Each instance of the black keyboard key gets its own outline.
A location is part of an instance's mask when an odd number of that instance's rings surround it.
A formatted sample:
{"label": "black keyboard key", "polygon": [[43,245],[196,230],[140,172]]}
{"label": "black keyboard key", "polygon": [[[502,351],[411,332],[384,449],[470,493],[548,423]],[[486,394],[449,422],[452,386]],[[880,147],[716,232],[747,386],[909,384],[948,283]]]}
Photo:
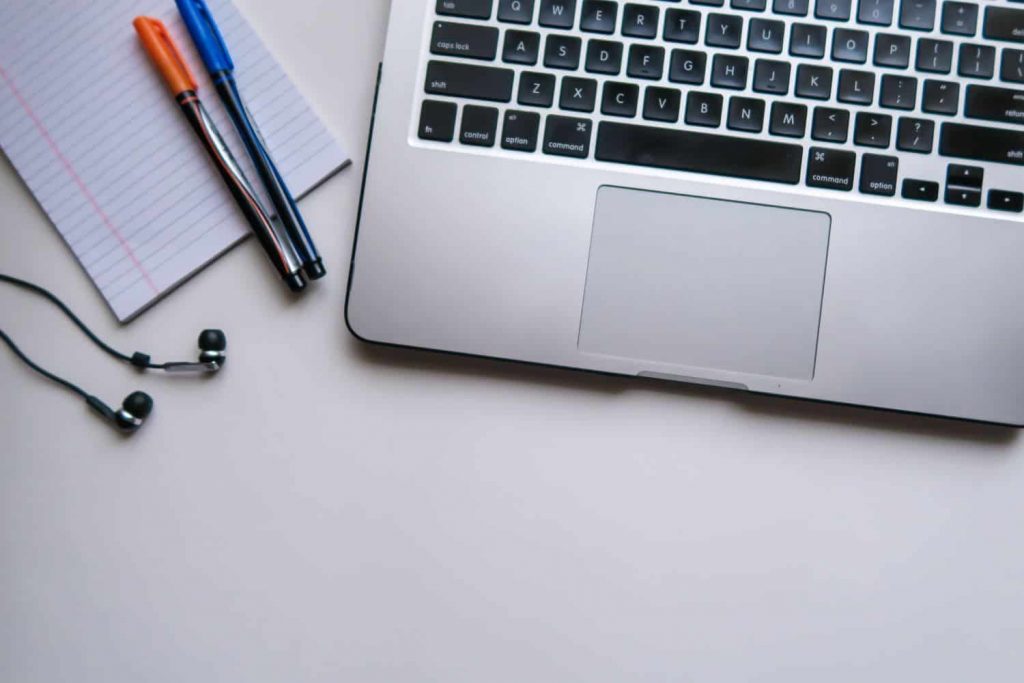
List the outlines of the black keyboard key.
{"label": "black keyboard key", "polygon": [[856,115],[854,130],[854,141],[857,145],[881,148],[888,148],[890,144],[892,125],[892,116],[865,112],[861,112]]}
{"label": "black keyboard key", "polygon": [[758,92],[782,95],[788,94],[791,69],[790,63],[779,61],[758,59],[755,64],[753,89]]}
{"label": "black keyboard key", "polygon": [[514,70],[432,60],[428,63],[425,86],[425,90],[429,93],[476,99],[505,102],[511,99],[514,76]]}
{"label": "black keyboard key", "polygon": [[764,11],[767,3],[766,0],[731,0],[730,5],[733,9],[751,11]]}
{"label": "black keyboard key", "polygon": [[534,6],[534,0],[499,0],[498,9],[498,20],[503,22],[523,24],[528,24],[532,22]]}
{"label": "black keyboard key", "polygon": [[728,129],[757,133],[761,132],[764,126],[765,104],[764,100],[735,96],[730,99],[727,123]]}
{"label": "black keyboard key", "polygon": [[939,150],[940,155],[958,158],[1003,163],[1020,166],[1024,166],[1024,130],[990,128],[964,124],[944,123],[942,127]]}
{"label": "black keyboard key", "polygon": [[802,138],[806,132],[807,107],[804,105],[781,102],[773,102],[770,119],[769,132],[773,135],[798,138]]}
{"label": "black keyboard key", "polygon": [[869,105],[873,102],[875,83],[875,74],[870,72],[843,69],[840,71],[837,98],[840,102],[864,105]]}
{"label": "black keyboard key", "polygon": [[493,60],[496,56],[498,41],[498,29],[491,27],[438,21],[434,23],[432,33],[430,50],[432,54],[447,56],[455,56],[486,60]]}
{"label": "black keyboard key", "polygon": [[905,69],[909,67],[911,48],[911,40],[909,36],[903,35],[878,33],[875,40],[874,61],[875,66]]}
{"label": "black keyboard key", "polygon": [[581,158],[589,157],[592,125],[591,120],[552,115],[547,117],[544,139],[542,150],[545,154]]}
{"label": "black keyboard key", "polygon": [[555,34],[548,34],[545,44],[544,66],[551,68],[574,70],[579,67],[581,48],[581,42],[579,38]]}
{"label": "black keyboard key", "polygon": [[1003,211],[1019,213],[1024,212],[1024,193],[994,189],[989,191],[987,205],[989,209]]}
{"label": "black keyboard key", "polygon": [[597,89],[597,81],[590,79],[565,76],[562,80],[561,91],[559,103],[560,108],[567,110],[583,112],[592,112],[595,108]]}
{"label": "black keyboard key", "polygon": [[935,124],[929,120],[901,117],[898,124],[896,145],[898,150],[927,154],[931,152],[933,147],[934,130]]}
{"label": "black keyboard key", "polygon": [[989,39],[1020,43],[1024,42],[1024,9],[1020,9],[991,5],[986,8],[983,32],[984,37]]}
{"label": "black keyboard key", "polygon": [[454,137],[455,123],[457,112],[457,105],[452,102],[446,102],[431,100],[425,100],[422,105],[418,133],[419,139],[447,142],[451,142]]}
{"label": "black keyboard key", "polygon": [[463,110],[460,134],[460,140],[461,144],[488,147],[494,147],[498,116],[497,108],[466,105]]}
{"label": "black keyboard key", "polygon": [[551,107],[553,103],[555,87],[555,77],[549,73],[525,72],[521,73],[517,101],[521,105],[540,107]]}
{"label": "black keyboard key", "polygon": [[1017,90],[977,85],[968,85],[966,91],[964,113],[965,117],[982,119],[1006,123],[1014,123],[1024,125],[1024,90]]}
{"label": "black keyboard key", "polygon": [[809,0],[773,0],[773,12],[777,14],[795,16],[807,16],[809,9]]}
{"label": "black keyboard key", "polygon": [[869,35],[866,31],[836,28],[833,34],[832,58],[837,61],[860,63],[866,63]]}
{"label": "black keyboard key", "polygon": [[669,72],[669,80],[673,82],[699,85],[704,83],[706,67],[706,54],[698,51],[677,49],[672,51]]}
{"label": "black keyboard key", "polygon": [[958,74],[964,77],[988,79],[993,78],[995,67],[995,48],[991,46],[964,43],[960,45],[958,65]]}
{"label": "black keyboard key", "polygon": [[540,115],[536,113],[511,110],[506,110],[501,139],[501,148],[509,150],[527,152],[532,152],[536,151],[540,120]]}
{"label": "black keyboard key", "polygon": [[657,34],[660,18],[660,11],[658,7],[629,3],[623,8],[622,35],[627,37],[646,38],[654,38]]}
{"label": "black keyboard key", "polygon": [[824,26],[796,23],[792,25],[789,51],[792,56],[816,58],[824,58],[827,36],[827,31]]}
{"label": "black keyboard key", "polygon": [[690,0],[690,4],[700,5],[715,6],[721,7],[724,3],[724,0]]}
{"label": "black keyboard key", "polygon": [[666,14],[663,36],[665,41],[693,44],[698,43],[701,20],[701,16],[699,12],[691,10],[669,9]]}
{"label": "black keyboard key", "polygon": [[709,46],[731,48],[739,48],[743,26],[743,20],[742,16],[712,13],[707,18],[705,32],[705,43]]}
{"label": "black keyboard key", "polygon": [[618,4],[609,0],[584,0],[581,10],[580,27],[582,31],[606,34],[613,34],[616,28]]}
{"label": "black keyboard key", "polygon": [[858,8],[857,21],[863,24],[882,26],[890,26],[892,22],[894,4],[894,0],[860,0]]}
{"label": "black keyboard key", "polygon": [[895,195],[898,179],[899,161],[896,157],[873,154],[863,154],[861,161],[861,173],[859,189],[864,194],[891,196]]}
{"label": "black keyboard key", "polygon": [[958,83],[930,79],[925,81],[922,102],[922,110],[927,113],[954,115],[959,111],[959,97],[960,87]]}
{"label": "black keyboard key", "polygon": [[853,190],[856,161],[856,154],[853,152],[815,147],[811,147],[808,152],[808,158],[806,178],[806,185],[813,187],[843,191],[849,191]]}
{"label": "black keyboard key", "polygon": [[720,124],[723,104],[723,97],[718,94],[690,91],[687,98],[685,117],[685,122],[690,125],[716,127]]}
{"label": "black keyboard key", "polygon": [[982,188],[984,179],[984,170],[982,167],[957,164],[950,164],[947,170],[947,176],[946,181],[947,185],[979,190]]}
{"label": "black keyboard key", "polygon": [[639,44],[635,44],[630,47],[627,65],[627,75],[634,78],[653,80],[660,80],[664,69],[665,49],[660,47]]}
{"label": "black keyboard key", "polygon": [[981,198],[982,194],[980,190],[968,189],[957,187],[951,187],[947,186],[944,199],[947,204],[970,207],[979,207],[981,203]]}
{"label": "black keyboard key", "polygon": [[813,115],[811,137],[815,140],[839,143],[845,143],[848,138],[849,120],[849,112],[845,110],[823,107],[816,107]]}
{"label": "black keyboard key", "polygon": [[599,40],[590,40],[588,44],[587,54],[585,67],[588,72],[610,75],[618,75],[621,70],[623,47],[621,43]]}
{"label": "black keyboard key", "polygon": [[443,15],[480,19],[489,19],[491,15],[493,0],[437,0],[436,5],[436,14]]}
{"label": "black keyboard key", "polygon": [[950,41],[922,38],[918,42],[916,68],[921,71],[936,73],[950,73],[952,67],[953,51],[953,45]]}
{"label": "black keyboard key", "polygon": [[930,31],[934,28],[936,9],[936,0],[902,0],[899,23],[902,28],[925,31]]}
{"label": "black keyboard key", "polygon": [[944,2],[942,10],[941,29],[943,33],[965,36],[973,36],[977,33],[978,5],[970,3],[958,2]]}
{"label": "black keyboard key", "polygon": [[906,199],[921,201],[934,202],[938,200],[939,186],[938,182],[914,179],[905,179],[903,182],[901,196]]}
{"label": "black keyboard key", "polygon": [[599,160],[692,172],[745,178],[791,184],[799,183],[803,148],[799,145],[659,127],[648,127],[622,123],[602,122],[599,128],[595,157]]}
{"label": "black keyboard key", "polygon": [[646,89],[643,112],[643,117],[649,120],[674,123],[678,121],[680,109],[681,97],[680,92],[675,89],[651,86]]}
{"label": "black keyboard key", "polygon": [[773,53],[778,54],[782,52],[785,28],[785,24],[781,21],[756,18],[749,22],[747,48],[752,51]]}
{"label": "black keyboard key", "polygon": [[635,84],[606,81],[603,90],[601,112],[606,115],[632,117],[636,114],[639,96],[639,87]]}
{"label": "black keyboard key", "polygon": [[1000,73],[1000,79],[1007,82],[1016,83],[1024,83],[1024,50],[1020,50],[1005,48],[1002,53]]}
{"label": "black keyboard key", "polygon": [[508,63],[535,65],[539,59],[540,37],[538,33],[516,30],[507,30],[505,36],[503,51],[503,60]]}
{"label": "black keyboard key", "polygon": [[831,97],[833,76],[833,70],[829,67],[802,64],[798,66],[796,82],[796,95],[805,98],[827,100]]}
{"label": "black keyboard key", "polygon": [[911,111],[915,108],[917,99],[917,87],[918,83],[916,78],[907,76],[898,76],[886,74],[882,76],[880,95],[880,104],[884,107]]}
{"label": "black keyboard key", "polygon": [[840,21],[847,21],[851,15],[851,10],[852,0],[816,0],[815,9],[815,16],[820,19]]}
{"label": "black keyboard key", "polygon": [[538,18],[538,22],[540,26],[544,27],[564,29],[571,29],[575,22],[575,18],[576,0],[540,0],[540,6]]}
{"label": "black keyboard key", "polygon": [[714,56],[712,68],[711,84],[716,87],[732,89],[744,89],[746,85],[749,60],[745,57],[723,54],[718,54]]}

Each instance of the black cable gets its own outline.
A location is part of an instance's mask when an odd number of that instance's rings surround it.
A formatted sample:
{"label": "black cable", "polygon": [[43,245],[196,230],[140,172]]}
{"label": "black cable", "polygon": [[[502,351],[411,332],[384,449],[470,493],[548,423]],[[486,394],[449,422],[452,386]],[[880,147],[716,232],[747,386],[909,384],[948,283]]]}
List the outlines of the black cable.
{"label": "black cable", "polygon": [[25,355],[21,350],[4,331],[0,328],[0,340],[4,341],[19,358],[34,371],[54,382],[59,384],[76,393],[87,400],[90,400],[90,395],[76,385],[42,368]]}
{"label": "black cable", "polygon": [[[0,282],[5,282],[38,295],[48,300],[56,306],[99,348],[112,357],[140,368],[161,369],[164,365],[152,363],[149,356],[138,352],[131,356],[120,352],[107,344],[91,331],[82,320],[77,317],[64,302],[45,288],[24,280],[0,273]],[[27,358],[17,350],[9,338],[5,336],[5,341],[27,362]],[[39,371],[44,372],[36,366],[32,366]]]}

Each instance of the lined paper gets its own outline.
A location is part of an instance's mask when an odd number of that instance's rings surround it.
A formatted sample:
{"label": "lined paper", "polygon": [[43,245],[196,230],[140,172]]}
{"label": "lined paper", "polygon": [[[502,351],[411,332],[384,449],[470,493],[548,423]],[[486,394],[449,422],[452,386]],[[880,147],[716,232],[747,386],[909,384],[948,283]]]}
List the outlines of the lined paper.
{"label": "lined paper", "polygon": [[[258,178],[198,56],[171,0],[5,0],[0,3],[0,145],[120,321],[128,321],[250,233],[228,190],[138,42],[131,20],[140,15],[155,16],[166,23],[200,84],[199,95],[251,181],[259,188]],[[230,0],[208,1],[236,62],[239,87],[291,191],[299,197],[346,163],[349,159]]]}

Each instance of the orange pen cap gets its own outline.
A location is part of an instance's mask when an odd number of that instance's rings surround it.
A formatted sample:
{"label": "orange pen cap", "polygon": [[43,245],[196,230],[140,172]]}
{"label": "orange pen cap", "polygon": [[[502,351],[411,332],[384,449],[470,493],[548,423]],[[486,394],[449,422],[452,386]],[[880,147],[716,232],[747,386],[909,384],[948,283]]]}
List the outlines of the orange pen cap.
{"label": "orange pen cap", "polygon": [[133,23],[144,48],[162,75],[175,97],[185,90],[197,90],[198,86],[196,80],[165,26],[160,20],[149,17],[136,17]]}

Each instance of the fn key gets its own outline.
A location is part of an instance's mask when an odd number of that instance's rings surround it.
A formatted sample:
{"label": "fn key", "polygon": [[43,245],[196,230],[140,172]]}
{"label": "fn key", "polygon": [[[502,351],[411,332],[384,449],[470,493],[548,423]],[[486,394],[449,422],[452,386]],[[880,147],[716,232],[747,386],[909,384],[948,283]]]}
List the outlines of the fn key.
{"label": "fn key", "polygon": [[451,142],[454,136],[457,105],[453,103],[430,100],[425,100],[422,106],[418,135],[420,139],[447,142]]}

